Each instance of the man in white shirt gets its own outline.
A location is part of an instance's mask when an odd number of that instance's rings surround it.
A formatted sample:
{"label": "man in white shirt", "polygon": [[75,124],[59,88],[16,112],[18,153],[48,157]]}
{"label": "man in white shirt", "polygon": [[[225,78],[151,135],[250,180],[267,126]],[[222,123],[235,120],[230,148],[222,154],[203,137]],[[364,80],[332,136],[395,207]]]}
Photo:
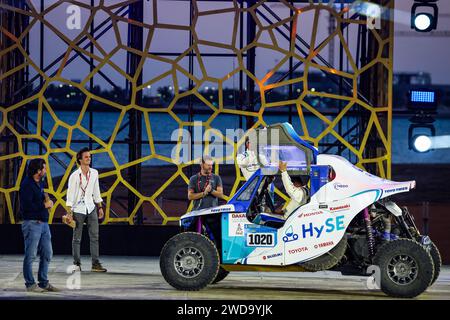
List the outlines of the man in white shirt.
{"label": "man in white shirt", "polygon": [[[246,181],[248,181],[254,173],[260,168],[260,164],[258,163],[257,154],[251,149],[250,140],[249,136],[246,136],[245,141],[245,147],[243,153],[237,155],[236,161],[241,170],[242,173]],[[273,182],[269,186],[269,194],[273,203],[274,199],[274,187],[275,189]],[[265,156],[260,155],[260,160],[264,166],[269,163]]]}
{"label": "man in white shirt", "polygon": [[245,139],[245,145],[244,152],[238,155],[236,159],[237,163],[240,168],[243,175],[246,181],[248,181],[255,171],[257,171],[260,167],[260,166],[257,160],[256,155],[254,151],[250,149],[250,141],[248,135]]}
{"label": "man in white shirt", "polygon": [[69,179],[66,205],[69,209],[76,223],[73,233],[72,251],[74,262],[74,270],[81,270],[80,247],[84,222],[87,221],[90,241],[90,250],[92,261],[92,272],[106,272],[107,270],[103,268],[99,261],[99,225],[98,220],[103,218],[104,214],[102,206],[102,200],[99,185],[98,171],[90,167],[91,159],[90,149],[84,148],[77,153],[77,162],[80,166],[76,171],[72,173]]}
{"label": "man in white shirt", "polygon": [[303,186],[302,182],[300,177],[293,177],[291,178],[287,172],[287,162],[280,161],[279,165],[279,169],[281,174],[283,185],[287,193],[291,199],[288,205],[283,211],[277,209],[278,213],[283,214],[286,220],[294,210],[306,203],[309,193],[307,187]]}

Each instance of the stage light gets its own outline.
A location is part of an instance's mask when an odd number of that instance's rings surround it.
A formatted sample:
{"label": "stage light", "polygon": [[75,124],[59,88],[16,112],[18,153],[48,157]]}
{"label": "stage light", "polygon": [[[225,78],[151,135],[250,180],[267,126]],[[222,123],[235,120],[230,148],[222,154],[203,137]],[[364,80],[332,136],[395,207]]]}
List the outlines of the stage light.
{"label": "stage light", "polygon": [[434,149],[434,143],[433,143],[436,131],[434,126],[431,124],[420,124],[414,123],[410,125],[408,132],[408,139],[409,149],[421,153],[428,152]]}
{"label": "stage light", "polygon": [[438,8],[436,4],[437,0],[416,0],[411,9],[411,28],[419,32],[428,32],[436,29],[437,25],[438,17]]}
{"label": "stage light", "polygon": [[416,15],[414,19],[414,25],[419,31],[423,31],[427,29],[431,26],[432,21],[432,17],[430,14],[422,13],[417,15]]}
{"label": "stage light", "polygon": [[428,103],[435,104],[436,102],[436,93],[435,91],[423,90],[411,90],[410,93],[410,98],[411,102],[418,103]]}
{"label": "stage light", "polygon": [[426,135],[418,135],[413,138],[413,143],[414,149],[415,151],[423,153],[424,152],[430,151],[430,150],[432,146],[432,142],[430,137]]}
{"label": "stage light", "polygon": [[438,104],[438,91],[430,89],[413,89],[408,92],[408,97],[407,106],[411,109],[418,111],[429,112],[435,112]]}

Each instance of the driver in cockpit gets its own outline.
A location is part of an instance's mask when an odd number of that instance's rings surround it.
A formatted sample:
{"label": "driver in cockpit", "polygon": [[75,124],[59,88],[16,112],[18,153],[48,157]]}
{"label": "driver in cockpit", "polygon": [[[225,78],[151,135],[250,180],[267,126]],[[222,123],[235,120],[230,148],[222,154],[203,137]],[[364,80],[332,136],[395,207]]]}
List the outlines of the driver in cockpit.
{"label": "driver in cockpit", "polygon": [[280,169],[283,185],[291,200],[285,209],[277,208],[275,213],[279,214],[283,214],[286,220],[294,210],[306,203],[309,195],[309,191],[307,187],[303,185],[301,178],[297,176],[290,177],[287,171],[287,163],[280,160],[279,165],[279,171]]}

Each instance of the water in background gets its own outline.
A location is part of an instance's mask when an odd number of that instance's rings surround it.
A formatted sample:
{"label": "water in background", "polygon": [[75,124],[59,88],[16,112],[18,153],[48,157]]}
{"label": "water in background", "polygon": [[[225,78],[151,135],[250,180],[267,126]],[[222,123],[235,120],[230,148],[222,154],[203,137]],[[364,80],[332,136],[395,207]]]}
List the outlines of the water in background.
{"label": "water in background", "polygon": [[[407,116],[398,116],[393,119],[392,160],[393,164],[410,163],[450,163],[450,149],[435,150],[427,153],[418,153],[408,149],[408,128],[410,124]],[[151,132],[155,141],[170,141],[174,130],[179,128],[179,123],[168,114],[150,114]],[[105,141],[111,136],[118,120],[119,113],[98,112],[93,114],[93,134]],[[239,128],[239,116],[231,115],[219,115],[210,125],[225,134],[227,129],[234,129]],[[314,116],[305,116],[310,136],[315,137],[323,131],[324,127],[323,122]],[[128,145],[115,143],[112,149],[114,155],[119,165],[128,163]],[[436,135],[450,135],[450,118],[440,118],[434,124],[436,131]],[[108,155],[104,154],[96,154],[93,158],[93,166],[97,168],[114,167],[113,163]],[[57,115],[60,120],[70,125],[75,125],[80,114],[74,111],[58,111]],[[74,151],[86,146],[85,142],[84,144],[75,141],[89,138],[79,129],[73,131],[71,147]],[[155,149],[156,153],[170,158],[175,143],[170,145],[155,143]],[[54,159],[50,157],[50,168],[52,176],[58,176],[63,174],[65,170],[63,166]],[[49,134],[56,122],[48,113],[44,112],[43,117],[43,130]],[[268,115],[263,119],[269,124],[288,121],[288,115]],[[67,129],[59,127],[53,139],[66,140],[68,133]],[[28,146],[27,154],[39,154],[38,144],[31,142]],[[355,118],[348,117],[342,121],[344,131],[355,123]],[[158,165],[163,165],[168,163],[160,160],[155,159],[143,162],[143,166]],[[294,117],[293,126],[299,134],[303,134],[298,117]],[[60,162],[68,165],[71,159],[62,153],[57,154]],[[126,140],[128,132],[127,128],[117,134],[116,140]],[[89,127],[89,115],[87,113],[80,123],[87,131]],[[143,157],[151,154],[149,145],[142,145],[142,152]],[[206,121],[210,115],[195,115],[194,121]],[[143,121],[143,139],[148,140],[147,132]],[[58,147],[52,143],[52,148],[65,147],[65,142],[60,142]],[[34,120],[38,117],[35,110],[29,113]],[[350,153],[346,151],[343,155],[352,160]],[[187,121],[187,115],[181,115],[180,120]],[[127,122],[127,115],[121,122],[121,126]],[[334,137],[326,137],[329,142],[334,142]],[[35,132],[35,128],[31,124],[28,129]],[[243,127],[245,127],[245,118],[243,118]],[[92,147],[96,148],[98,144],[94,143]]]}

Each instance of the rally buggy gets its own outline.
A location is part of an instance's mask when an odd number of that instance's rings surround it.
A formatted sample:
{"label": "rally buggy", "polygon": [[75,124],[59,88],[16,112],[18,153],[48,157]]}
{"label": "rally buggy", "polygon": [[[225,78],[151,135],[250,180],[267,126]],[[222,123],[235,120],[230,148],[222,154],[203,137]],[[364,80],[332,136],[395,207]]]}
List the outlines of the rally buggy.
{"label": "rally buggy", "polygon": [[[161,252],[160,265],[163,276],[168,283],[179,290],[198,290],[222,280],[232,271],[292,271],[313,272],[323,270],[336,270],[345,275],[368,275],[377,268],[381,290],[389,296],[400,297],[414,297],[425,291],[438,277],[441,265],[439,250],[428,237],[420,234],[412,216],[405,207],[401,208],[389,199],[392,195],[409,191],[415,187],[415,181],[395,182],[377,177],[353,165],[343,157],[332,155],[318,154],[318,150],[301,139],[290,124],[284,123],[257,130],[257,156],[266,158],[265,162],[225,205],[207,209],[189,212],[181,217],[180,224],[182,231],[167,242]],[[307,203],[296,209],[286,220],[275,214],[275,206],[268,187],[279,174],[278,160],[286,161],[289,175],[297,175],[306,180],[310,192]],[[271,143],[270,132],[277,129],[278,145]],[[277,153],[277,159],[273,160],[273,151]],[[267,138],[263,144],[262,135]]]}

